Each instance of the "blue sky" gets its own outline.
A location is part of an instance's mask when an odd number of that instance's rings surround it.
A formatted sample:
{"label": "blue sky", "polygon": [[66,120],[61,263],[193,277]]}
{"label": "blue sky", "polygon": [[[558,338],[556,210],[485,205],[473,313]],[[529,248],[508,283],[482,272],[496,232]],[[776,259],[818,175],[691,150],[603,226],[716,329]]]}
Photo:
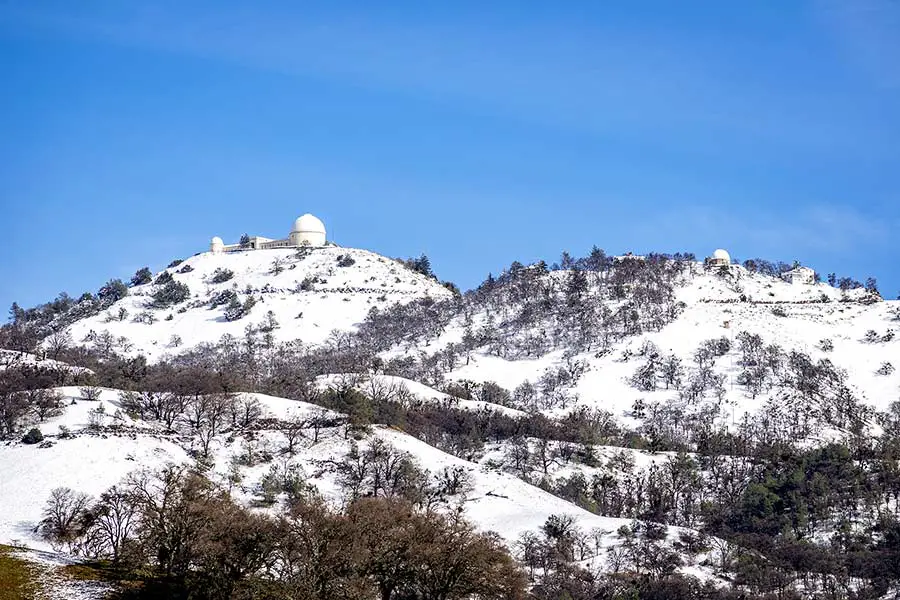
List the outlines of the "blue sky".
{"label": "blue sky", "polygon": [[61,292],[95,291],[106,280],[205,250],[212,234],[233,242],[244,232],[282,238],[297,215],[310,211],[324,219],[335,242],[395,256],[429,255],[438,275],[468,288],[514,261],[555,260],[563,249],[581,256],[595,243],[610,252],[693,251],[700,257],[724,246],[736,257],[801,261],[823,272],[877,279],[886,297],[900,293],[900,2],[885,0],[790,2],[450,2],[321,3],[155,2],[0,0],[0,217],[7,243],[0,264],[0,305],[41,303]]}

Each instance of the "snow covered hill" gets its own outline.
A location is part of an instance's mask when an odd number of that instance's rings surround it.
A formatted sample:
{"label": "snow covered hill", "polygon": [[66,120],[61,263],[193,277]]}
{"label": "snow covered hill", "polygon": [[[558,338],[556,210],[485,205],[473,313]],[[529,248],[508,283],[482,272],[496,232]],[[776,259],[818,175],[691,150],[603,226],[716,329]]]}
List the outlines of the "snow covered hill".
{"label": "snow covered hill", "polygon": [[[154,308],[152,296],[162,285],[153,283],[131,287],[128,295],[100,314],[76,322],[68,329],[74,341],[108,346],[127,354],[141,353],[153,360],[167,353],[179,352],[205,342],[218,342],[224,334],[241,338],[248,326],[270,330],[275,341],[300,341],[307,344],[320,344],[335,330],[350,330],[363,319],[372,307],[383,307],[428,296],[439,300],[452,294],[436,281],[412,270],[396,261],[365,250],[327,246],[316,248],[256,250],[242,252],[220,253],[203,252],[155,275],[154,282],[169,278],[189,287],[189,299],[163,308]],[[249,297],[257,302],[230,321],[227,312],[229,301],[244,306]],[[266,316],[271,311],[274,323]]]}
{"label": "snow covered hill", "polygon": [[[363,452],[378,442],[408,457],[430,474],[458,472],[466,483],[443,499],[448,511],[460,506],[467,518],[483,530],[496,531],[512,547],[523,533],[537,531],[551,515],[568,516],[591,540],[593,560],[603,563],[606,549],[621,543],[619,530],[632,524],[629,519],[609,518],[593,514],[520,479],[489,460],[471,462],[446,453],[400,431],[378,425],[359,440],[347,436],[343,416],[306,403],[260,394],[241,394],[239,402],[259,407],[252,421],[244,426],[226,427],[210,441],[209,477],[229,488],[236,499],[260,510],[275,509],[263,499],[266,477],[298,475],[336,505],[346,500],[340,484],[341,464],[352,451]],[[45,504],[53,488],[66,487],[96,497],[131,473],[144,469],[157,469],[168,464],[193,463],[202,442],[184,421],[177,422],[173,431],[154,421],[146,421],[126,415],[120,390],[102,389],[95,400],[84,399],[78,387],[57,388],[64,398],[64,413],[40,424],[46,439],[38,446],[11,441],[0,447],[0,472],[4,475],[0,492],[0,541],[43,551],[53,550],[37,533]],[[286,424],[306,420],[315,414],[325,417],[324,425],[314,433],[308,423],[293,449],[287,452]],[[693,573],[710,573],[699,566],[701,555],[685,566]],[[670,526],[667,533],[673,541],[684,529]],[[439,395],[421,385],[416,393]],[[275,503],[283,495],[275,493]]]}
{"label": "snow covered hill", "polygon": [[[823,283],[808,285],[789,283],[778,278],[753,273],[733,264],[726,276],[697,264],[674,288],[679,313],[675,319],[658,330],[648,327],[636,334],[613,340],[607,347],[597,343],[588,350],[555,349],[539,356],[505,356],[494,348],[483,346],[468,354],[465,362],[445,374],[448,381],[493,382],[512,392],[524,384],[541,389],[560,369],[579,373],[557,390],[567,398],[563,407],[542,409],[548,414],[557,416],[581,407],[607,410],[628,426],[640,426],[641,419],[635,417],[634,404],[685,405],[677,388],[668,389],[661,383],[653,390],[638,389],[632,382],[633,374],[646,359],[642,355],[649,347],[660,354],[680,359],[686,379],[696,367],[695,353],[705,341],[725,337],[731,345],[726,354],[714,358],[713,372],[724,376],[724,395],[714,403],[721,410],[723,425],[739,423],[743,416],[773,407],[767,400],[777,400],[779,389],[768,390],[754,397],[739,382],[742,371],[740,341],[741,333],[757,334],[765,345],[777,345],[786,355],[795,350],[807,354],[814,361],[825,359],[846,374],[848,384],[858,399],[875,409],[884,410],[900,397],[900,337],[893,333],[900,328],[900,301],[882,301],[859,289],[843,291]],[[387,357],[423,352],[434,355],[462,342],[466,331],[476,330],[496,320],[496,312],[488,310],[453,318],[436,339],[423,340],[417,344],[404,343],[384,353]],[[543,276],[562,283],[567,272],[558,270]],[[603,301],[614,312],[623,305],[623,301]],[[528,332],[521,335],[541,335],[542,329]]]}
{"label": "snow covered hill", "polygon": [[[461,297],[401,263],[360,249],[328,248],[200,254],[173,265],[96,315],[68,326],[73,340],[121,354],[147,356],[152,363],[208,343],[217,346],[184,362],[160,362],[145,370],[156,376],[117,372],[122,363],[99,351],[93,372],[72,370],[67,382],[114,385],[189,399],[172,418],[142,412],[112,388],[89,400],[78,386],[63,388],[65,412],[38,424],[47,439],[40,446],[11,441],[0,447],[0,539],[46,548],[34,532],[51,489],[63,485],[95,496],[136,469],[194,461],[243,504],[268,512],[289,496],[288,485],[311,485],[335,505],[348,501],[348,464],[368,452],[394,451],[411,458],[429,478],[430,494],[444,477],[460,477],[464,484],[436,496],[445,510],[460,508],[480,529],[496,531],[511,546],[555,515],[568,515],[579,530],[587,561],[602,571],[609,548],[623,549],[634,519],[661,524],[662,537],[680,555],[682,572],[713,578],[711,563],[726,564],[727,543],[717,538],[698,544],[683,542],[704,526],[702,506],[735,496],[763,469],[757,457],[703,444],[714,438],[786,443],[799,451],[886,432],[890,407],[900,399],[900,301],[886,301],[863,289],[841,290],[825,284],[795,284],[734,265],[714,268],[684,259],[611,261],[596,270],[548,270],[545,265],[514,266]],[[229,403],[230,418],[190,415],[204,394]],[[66,363],[7,353],[0,360],[70,373]],[[12,431],[20,436],[38,418],[32,409]],[[159,307],[161,291],[184,292],[187,297]],[[319,402],[322,406],[260,393],[225,393],[253,390]],[[733,474],[735,490],[717,484],[723,471]],[[212,377],[194,390],[183,379]]]}

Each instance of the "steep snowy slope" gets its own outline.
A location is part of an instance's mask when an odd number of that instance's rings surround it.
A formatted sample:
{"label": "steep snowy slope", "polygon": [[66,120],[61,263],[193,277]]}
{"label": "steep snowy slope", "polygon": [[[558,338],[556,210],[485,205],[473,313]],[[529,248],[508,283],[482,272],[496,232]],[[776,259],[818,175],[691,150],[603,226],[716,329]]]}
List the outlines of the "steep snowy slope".
{"label": "steep snowy slope", "polygon": [[[168,352],[179,352],[204,342],[217,342],[224,334],[242,338],[246,327],[266,327],[268,310],[273,313],[277,326],[272,332],[275,341],[299,340],[308,344],[322,343],[333,330],[350,330],[365,317],[370,309],[429,296],[436,299],[448,297],[451,293],[436,281],[411,270],[396,261],[365,250],[329,246],[320,248],[259,250],[216,254],[208,252],[198,254],[156,275],[155,282],[162,273],[169,273],[175,281],[187,285],[190,291],[189,300],[164,308],[153,308],[151,295],[162,286],[146,284],[130,288],[128,295],[100,314],[74,323],[69,330],[75,342],[93,341],[108,331],[115,348],[126,353],[142,353],[152,360]],[[225,318],[231,292],[241,305],[251,296],[257,302],[246,315],[234,320]],[[216,275],[230,270],[233,276],[220,283],[213,282]]]}

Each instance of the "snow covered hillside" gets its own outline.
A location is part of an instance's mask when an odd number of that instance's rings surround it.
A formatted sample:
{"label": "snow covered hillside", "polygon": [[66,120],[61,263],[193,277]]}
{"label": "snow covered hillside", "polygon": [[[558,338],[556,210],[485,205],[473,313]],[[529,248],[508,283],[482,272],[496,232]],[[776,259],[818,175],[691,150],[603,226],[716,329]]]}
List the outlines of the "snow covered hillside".
{"label": "snow covered hillside", "polygon": [[[241,338],[249,326],[270,332],[275,342],[298,340],[307,344],[320,344],[335,330],[350,330],[363,319],[372,307],[384,307],[428,296],[436,299],[447,298],[452,294],[436,281],[411,270],[398,262],[365,250],[328,246],[317,248],[260,250],[216,254],[209,252],[200,253],[157,274],[152,283],[132,287],[127,295],[99,314],[76,322],[68,328],[73,340],[111,348],[127,354],[143,354],[151,360],[207,342],[218,342],[224,334]],[[185,301],[155,308],[152,295],[162,287],[160,276],[188,286],[189,296]],[[242,307],[229,314],[229,305]],[[270,310],[275,322],[267,316]]]}
{"label": "snow covered hillside", "polygon": [[[785,363],[793,351],[808,355],[812,361],[827,360],[846,376],[846,384],[863,403],[882,411],[900,397],[900,337],[893,332],[900,328],[900,301],[875,300],[862,289],[843,291],[823,283],[809,285],[793,284],[732,265],[726,274],[697,265],[678,278],[671,301],[674,319],[643,324],[627,334],[600,339],[605,329],[621,327],[616,319],[629,307],[627,300],[605,300],[598,309],[610,317],[597,317],[599,336],[580,349],[564,342],[561,347],[547,347],[543,340],[560,334],[551,332],[546,324],[518,326],[526,309],[511,303],[475,307],[449,320],[437,336],[414,342],[406,341],[384,352],[386,358],[423,352],[436,357],[472,345],[445,375],[446,381],[495,383],[512,394],[508,405],[519,410],[538,410],[557,416],[582,407],[606,410],[631,427],[641,425],[634,406],[715,404],[722,424],[736,424],[746,415],[772,409],[782,390],[773,384],[755,394],[740,382],[745,369],[740,339],[748,334],[758,336],[762,344],[779,348]],[[709,391],[687,402],[680,392],[698,366],[697,350],[708,340],[727,338],[729,350],[711,358],[712,373],[722,377],[720,395]],[[665,385],[659,372],[650,386],[635,386],[634,373],[649,360],[647,355],[676,358],[680,365],[679,384]],[[567,272],[558,271],[542,276],[552,290],[564,288]],[[539,340],[538,351],[522,354],[523,340]]]}
{"label": "snow covered hillside", "polygon": [[[205,441],[186,419],[179,418],[170,429],[161,423],[128,416],[121,391],[104,388],[89,401],[78,387],[57,388],[64,401],[64,412],[39,424],[46,438],[37,446],[12,441],[0,447],[0,473],[4,473],[0,497],[0,541],[46,551],[52,549],[37,533],[46,501],[54,488],[64,487],[96,497],[135,471],[191,462],[207,449],[208,476],[230,489],[233,496],[246,505],[269,511],[284,495],[279,482],[292,478],[316,489],[337,506],[346,500],[346,473],[341,465],[353,464],[352,452],[364,453],[379,444],[379,452],[409,457],[436,482],[453,478],[457,483],[441,492],[436,501],[450,511],[460,506],[466,517],[483,530],[496,531],[511,547],[523,533],[537,531],[552,515],[572,517],[573,523],[590,537],[591,557],[601,565],[607,548],[620,544],[619,530],[632,524],[629,519],[609,518],[593,514],[520,479],[490,460],[471,462],[446,453],[400,431],[378,425],[358,440],[348,434],[345,416],[306,403],[260,394],[242,394],[237,400],[242,414],[235,425],[228,425]],[[440,393],[420,386],[415,393],[439,397]],[[668,534],[674,541],[683,528],[671,527]],[[247,417],[246,406],[253,406],[252,416]]]}

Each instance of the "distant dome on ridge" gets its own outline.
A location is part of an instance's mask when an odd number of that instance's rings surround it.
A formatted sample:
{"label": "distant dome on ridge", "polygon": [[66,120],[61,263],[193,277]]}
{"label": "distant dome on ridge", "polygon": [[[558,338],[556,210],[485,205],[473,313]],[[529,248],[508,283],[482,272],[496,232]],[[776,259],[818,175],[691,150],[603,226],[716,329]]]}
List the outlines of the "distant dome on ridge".
{"label": "distant dome on ridge", "polygon": [[240,243],[226,245],[220,237],[216,236],[211,239],[209,250],[214,253],[221,253],[242,252],[252,250],[261,250],[287,248],[296,246],[313,247],[321,247],[326,245],[326,231],[324,223],[312,214],[306,213],[295,220],[287,237],[283,239],[274,239],[257,235],[246,235]]}
{"label": "distant dome on ridge", "polygon": [[722,249],[716,249],[713,253],[709,263],[719,266],[731,264],[731,259],[730,255],[726,250]]}

